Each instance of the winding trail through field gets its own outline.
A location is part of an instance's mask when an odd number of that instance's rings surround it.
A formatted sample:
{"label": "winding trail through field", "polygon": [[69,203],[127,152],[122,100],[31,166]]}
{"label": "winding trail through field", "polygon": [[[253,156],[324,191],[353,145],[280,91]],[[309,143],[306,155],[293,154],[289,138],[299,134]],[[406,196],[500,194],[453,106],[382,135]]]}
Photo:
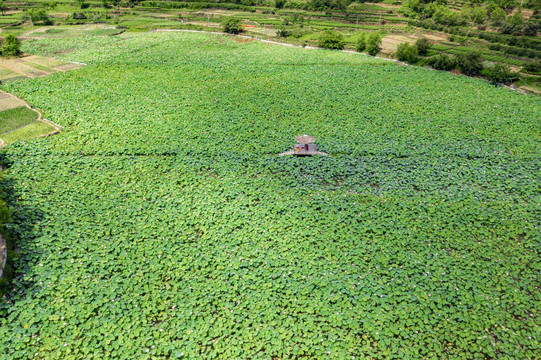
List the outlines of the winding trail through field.
{"label": "winding trail through field", "polygon": [[[4,111],[18,107],[24,106],[33,111],[37,114],[36,121],[19,127],[3,134],[2,135],[8,134],[15,131],[38,122],[44,123],[54,128],[54,131],[38,136],[38,137],[43,137],[50,136],[58,134],[63,127],[46,119],[44,119],[42,113],[37,109],[33,107],[24,100],[14,95],[0,90],[0,98],[4,99],[9,98],[10,100],[10,106],[4,109],[0,104],[0,111]],[[8,144],[4,140],[0,138],[0,149]],[[12,106],[17,105],[19,106]]]}

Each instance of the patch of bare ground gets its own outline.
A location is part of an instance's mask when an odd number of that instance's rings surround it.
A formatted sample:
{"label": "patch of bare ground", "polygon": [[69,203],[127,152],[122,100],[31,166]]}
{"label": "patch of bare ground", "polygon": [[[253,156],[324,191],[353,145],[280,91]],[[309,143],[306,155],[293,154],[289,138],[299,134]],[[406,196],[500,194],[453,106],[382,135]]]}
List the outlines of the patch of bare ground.
{"label": "patch of bare ground", "polygon": [[23,106],[25,106],[25,102],[10,94],[0,91],[0,111],[11,110],[9,109],[17,108]]}
{"label": "patch of bare ground", "polygon": [[21,78],[32,78],[46,76],[54,72],[78,69],[84,65],[67,62],[45,57],[32,55],[19,58],[9,59],[4,59],[0,60],[0,81]]}
{"label": "patch of bare ground", "polygon": [[381,52],[389,54],[396,52],[398,45],[402,43],[408,43],[412,44],[416,42],[417,37],[410,35],[403,35],[393,34],[391,35],[385,36],[382,40],[381,48]]}
{"label": "patch of bare ground", "polygon": [[399,44],[404,43],[414,44],[417,39],[422,38],[428,38],[431,42],[436,43],[443,41],[447,41],[447,39],[444,35],[440,34],[430,33],[417,33],[415,34],[391,34],[383,38],[381,48],[382,53],[390,54],[396,52],[397,48]]}
{"label": "patch of bare ground", "polygon": [[246,38],[235,37],[237,36],[233,37],[232,36],[232,41],[233,40],[239,43],[246,43],[254,41],[254,39]]}

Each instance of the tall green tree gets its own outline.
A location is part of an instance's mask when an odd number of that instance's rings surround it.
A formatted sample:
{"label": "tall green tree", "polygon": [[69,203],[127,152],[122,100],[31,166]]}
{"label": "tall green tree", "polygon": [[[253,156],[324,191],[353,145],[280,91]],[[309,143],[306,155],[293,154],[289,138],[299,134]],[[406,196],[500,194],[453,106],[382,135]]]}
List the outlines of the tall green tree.
{"label": "tall green tree", "polygon": [[11,34],[7,34],[4,38],[4,42],[0,48],[0,55],[4,57],[14,57],[20,55],[20,45],[19,41],[15,35]]}
{"label": "tall green tree", "polygon": [[497,27],[503,24],[506,20],[507,16],[505,12],[502,8],[498,7],[491,13],[490,19],[493,25]]}
{"label": "tall green tree", "polygon": [[345,44],[343,36],[339,32],[328,30],[321,34],[318,42],[318,46],[322,48],[329,49],[341,50],[344,48]]}
{"label": "tall green tree", "polygon": [[373,56],[377,55],[380,51],[381,50],[380,46],[382,41],[382,37],[380,33],[378,32],[374,32],[376,33],[371,33],[368,37],[366,41],[366,52]]}
{"label": "tall green tree", "polygon": [[222,27],[225,33],[238,34],[242,31],[241,20],[232,16],[229,16],[222,21]]}
{"label": "tall green tree", "polygon": [[4,15],[8,8],[4,1],[2,0],[0,0],[0,12],[1,12],[3,16]]}

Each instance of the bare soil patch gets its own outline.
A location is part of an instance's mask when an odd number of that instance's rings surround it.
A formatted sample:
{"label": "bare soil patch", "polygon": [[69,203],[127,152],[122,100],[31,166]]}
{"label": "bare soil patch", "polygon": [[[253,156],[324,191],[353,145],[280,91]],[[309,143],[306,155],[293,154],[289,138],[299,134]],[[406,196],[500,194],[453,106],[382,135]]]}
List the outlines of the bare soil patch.
{"label": "bare soil patch", "polygon": [[233,40],[239,43],[246,43],[255,41],[253,39],[245,38],[236,37],[232,37],[232,41]]}
{"label": "bare soil patch", "polygon": [[396,34],[394,35],[388,35],[382,39],[381,50],[384,53],[392,53],[396,52],[398,45],[402,43],[408,43],[412,44],[416,42],[417,37],[410,35],[409,36]]}
{"label": "bare soil patch", "polygon": [[31,56],[26,56],[21,58],[5,59],[0,60],[0,81],[7,80],[11,80],[23,77],[24,78],[32,78],[46,76],[54,72],[61,71],[65,71],[77,69],[85,65],[71,63],[51,58],[33,55]]}
{"label": "bare soil patch", "polygon": [[0,111],[3,111],[20,107],[26,105],[25,102],[10,94],[0,91]]}

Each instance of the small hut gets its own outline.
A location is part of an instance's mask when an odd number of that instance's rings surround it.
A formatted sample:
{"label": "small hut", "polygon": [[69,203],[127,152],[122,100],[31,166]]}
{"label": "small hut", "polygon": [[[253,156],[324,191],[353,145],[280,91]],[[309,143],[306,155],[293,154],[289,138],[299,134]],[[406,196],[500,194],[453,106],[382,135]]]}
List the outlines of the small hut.
{"label": "small hut", "polygon": [[289,155],[303,156],[322,155],[329,155],[325,153],[317,150],[317,145],[313,143],[317,140],[312,136],[304,134],[306,135],[301,135],[296,137],[295,140],[298,143],[294,145],[293,151],[288,151],[280,154],[280,156]]}

